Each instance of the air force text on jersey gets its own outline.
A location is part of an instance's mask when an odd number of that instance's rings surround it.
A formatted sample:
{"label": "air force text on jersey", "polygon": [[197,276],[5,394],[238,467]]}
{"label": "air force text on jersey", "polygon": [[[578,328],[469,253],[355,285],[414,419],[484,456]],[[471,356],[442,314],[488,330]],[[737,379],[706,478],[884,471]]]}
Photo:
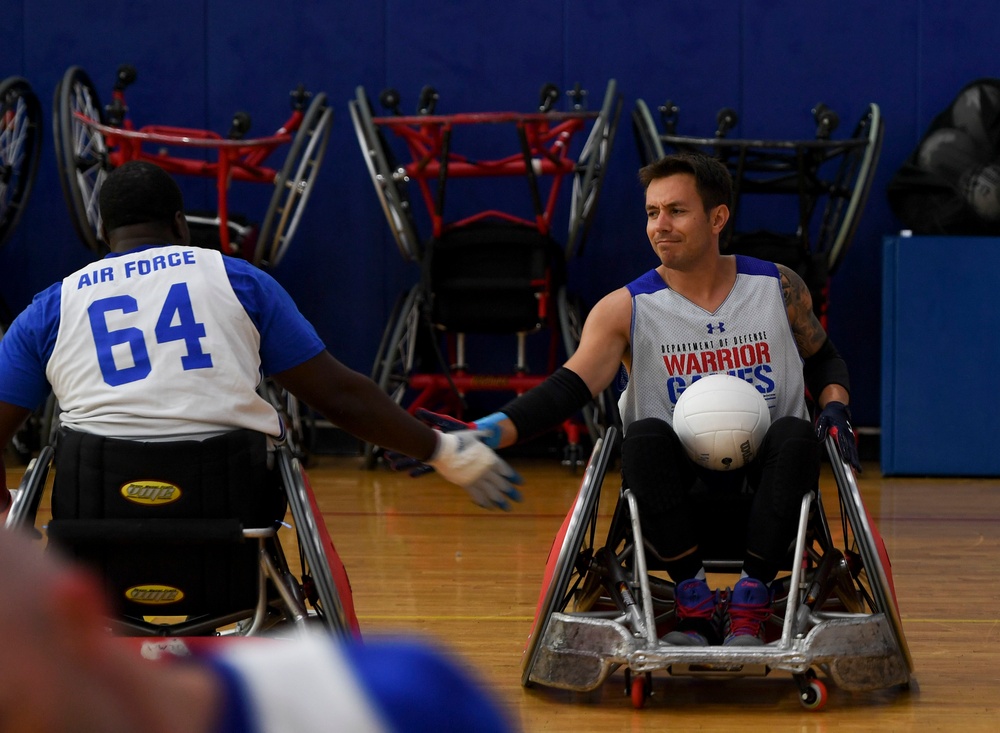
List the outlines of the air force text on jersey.
{"label": "air force text on jersey", "polygon": [[131,259],[124,262],[113,262],[109,265],[97,268],[89,272],[81,273],[77,283],[77,290],[94,284],[114,281],[117,274],[126,279],[176,267],[196,264],[195,250],[171,251],[144,259]]}

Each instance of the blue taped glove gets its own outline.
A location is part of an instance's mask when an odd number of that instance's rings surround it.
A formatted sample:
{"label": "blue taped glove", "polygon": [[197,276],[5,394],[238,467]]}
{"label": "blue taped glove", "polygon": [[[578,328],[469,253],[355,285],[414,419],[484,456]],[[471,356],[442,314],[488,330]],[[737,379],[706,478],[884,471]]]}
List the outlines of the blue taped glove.
{"label": "blue taped glove", "polygon": [[832,401],[825,406],[817,419],[816,428],[817,437],[823,442],[828,434],[832,434],[835,438],[840,455],[859,473],[862,469],[858,453],[856,437],[850,422],[851,418],[849,408],[842,402]]}
{"label": "blue taped glove", "polygon": [[480,440],[493,450],[499,448],[501,437],[501,430],[498,424],[508,417],[503,413],[497,412],[480,419],[472,423],[462,421],[447,415],[433,412],[420,407],[415,413],[416,417],[431,426],[445,432],[453,432],[461,430],[472,430],[480,433]]}
{"label": "blue taped glove", "polygon": [[486,508],[498,507],[506,511],[510,509],[509,501],[519,502],[522,498],[517,486],[523,483],[523,478],[491,449],[499,445],[501,433],[499,422],[507,418],[503,413],[495,413],[475,423],[468,423],[449,416],[420,408],[414,413],[416,417],[441,433],[435,454],[425,462],[396,452],[386,451],[385,456],[393,470],[406,471],[415,478],[436,470],[445,478],[465,488],[475,503]]}

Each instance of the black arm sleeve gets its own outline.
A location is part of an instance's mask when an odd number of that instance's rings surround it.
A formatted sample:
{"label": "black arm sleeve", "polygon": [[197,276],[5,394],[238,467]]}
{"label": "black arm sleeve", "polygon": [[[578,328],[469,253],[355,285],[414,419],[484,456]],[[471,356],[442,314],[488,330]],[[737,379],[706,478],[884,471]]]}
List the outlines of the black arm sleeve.
{"label": "black arm sleeve", "polygon": [[534,437],[557,425],[577,412],[593,399],[589,388],[580,376],[571,370],[561,366],[542,383],[509,403],[499,410],[510,418],[517,430],[519,441]]}
{"label": "black arm sleeve", "polygon": [[804,375],[806,386],[813,398],[818,400],[820,394],[825,387],[830,384],[838,384],[842,386],[849,392],[850,388],[849,372],[846,363],[828,337],[819,350],[804,361]]}

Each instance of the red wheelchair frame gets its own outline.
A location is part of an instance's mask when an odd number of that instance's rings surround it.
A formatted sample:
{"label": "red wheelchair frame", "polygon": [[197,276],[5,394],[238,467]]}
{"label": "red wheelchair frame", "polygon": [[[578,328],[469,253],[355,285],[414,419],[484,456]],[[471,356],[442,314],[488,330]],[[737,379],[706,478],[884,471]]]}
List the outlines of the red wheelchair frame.
{"label": "red wheelchair frame", "polygon": [[[433,114],[438,94],[428,86],[422,92],[416,116],[398,114],[398,94],[391,89],[382,94],[381,102],[397,114],[374,117],[364,89],[359,87],[350,109],[360,146],[384,212],[402,256],[407,260],[422,263],[427,253],[417,231],[406,185],[414,180],[428,213],[433,241],[476,224],[493,221],[517,225],[549,238],[563,185],[568,175],[573,181],[568,241],[558,259],[580,254],[592,220],[622,103],[611,79],[600,112],[585,111],[580,103],[583,93],[577,88],[571,94],[574,109],[562,112],[551,109],[559,93],[552,84],[543,88],[538,111]],[[416,393],[406,406],[411,413],[422,407],[462,414],[465,395],[474,392],[524,392],[541,383],[558,365],[560,335],[567,354],[573,353],[583,324],[579,308],[549,271],[527,284],[534,290],[538,308],[538,327],[550,330],[545,373],[528,374],[524,331],[516,328],[517,359],[513,374],[471,373],[465,361],[466,334],[425,322],[426,304],[432,296],[425,284],[418,284],[400,297],[381,342],[372,377],[401,404],[409,389]],[[530,216],[492,208],[448,221],[443,213],[448,179],[522,178],[527,182],[532,210]],[[519,152],[495,157],[474,157],[454,151],[455,138],[460,132],[486,125],[513,127]],[[416,337],[422,325],[436,343],[435,334],[445,330],[449,366],[439,354],[442,374],[415,369]],[[610,394],[584,413],[588,433],[601,434],[614,405]],[[584,458],[580,444],[581,425],[572,420],[563,426],[568,440],[569,462],[576,466]],[[410,163],[396,164],[388,138],[399,139],[409,153]],[[589,135],[578,157],[574,158],[573,140],[590,125]]]}
{"label": "red wheelchair frame", "polygon": [[[406,176],[416,181],[432,219],[432,236],[439,237],[448,229],[458,228],[474,222],[493,217],[537,227],[539,232],[548,235],[564,176],[574,172],[576,161],[569,157],[571,140],[575,134],[583,130],[587,121],[596,117],[596,113],[472,113],[443,116],[378,117],[372,119],[375,125],[389,130],[405,141],[414,161],[403,166]],[[446,224],[431,183],[436,180],[441,187],[447,178],[475,178],[497,176],[526,176],[535,190],[539,178],[550,175],[553,180],[543,205],[532,221],[495,208]],[[513,123],[526,152],[491,160],[475,160],[449,151],[452,135],[458,126]]]}
{"label": "red wheelchair frame", "polygon": [[[249,116],[241,112],[236,114],[227,137],[209,130],[157,125],[138,126],[129,118],[124,91],[136,78],[135,69],[127,65],[119,67],[110,105],[104,109],[88,76],[80,67],[69,68],[55,92],[54,137],[63,190],[77,232],[83,242],[96,253],[102,249],[97,198],[104,174],[130,160],[152,161],[174,175],[214,178],[217,190],[217,216],[207,222],[189,214],[189,222],[217,224],[220,247],[225,254],[238,254],[258,265],[277,265],[290,243],[325,152],[332,122],[332,110],[327,106],[325,94],[312,95],[300,87],[292,92],[292,114],[273,134],[257,138],[243,139],[250,126]],[[252,226],[243,227],[231,220],[228,197],[231,182],[273,183],[276,187],[259,232],[252,236]],[[291,143],[291,148],[281,170],[265,164],[277,149]],[[198,159],[194,154],[215,151],[215,160]],[[167,147],[194,151],[188,154],[168,154]]]}

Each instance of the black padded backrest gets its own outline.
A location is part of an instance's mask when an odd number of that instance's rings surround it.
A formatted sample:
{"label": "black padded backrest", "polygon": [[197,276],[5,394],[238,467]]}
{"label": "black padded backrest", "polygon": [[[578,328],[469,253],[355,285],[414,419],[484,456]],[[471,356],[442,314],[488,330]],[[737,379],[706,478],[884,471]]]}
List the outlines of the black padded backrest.
{"label": "black padded backrest", "polygon": [[109,438],[63,429],[57,440],[52,506],[53,518],[106,519],[150,518],[238,518],[248,527],[269,526],[284,515],[284,506],[275,472],[268,471],[266,436],[250,431],[235,431],[202,441],[139,442]]}
{"label": "black padded backrest", "polygon": [[[544,326],[542,299],[551,298],[565,279],[563,251],[552,238],[530,227],[513,223],[489,221],[477,223],[454,229],[428,243],[424,264],[424,281],[429,297],[431,323],[447,331],[467,333],[505,333],[530,332]],[[554,301],[547,305],[554,313]]]}
{"label": "black padded backrest", "polygon": [[259,550],[257,540],[243,540],[243,528],[270,528],[284,516],[284,498],[274,473],[267,468],[266,437],[242,430],[204,441],[144,443],[104,438],[63,429],[57,442],[53,494],[53,518],[47,531],[51,542],[66,554],[90,566],[104,581],[106,591],[123,617],[139,619],[148,616],[220,616],[253,608],[258,596]]}

